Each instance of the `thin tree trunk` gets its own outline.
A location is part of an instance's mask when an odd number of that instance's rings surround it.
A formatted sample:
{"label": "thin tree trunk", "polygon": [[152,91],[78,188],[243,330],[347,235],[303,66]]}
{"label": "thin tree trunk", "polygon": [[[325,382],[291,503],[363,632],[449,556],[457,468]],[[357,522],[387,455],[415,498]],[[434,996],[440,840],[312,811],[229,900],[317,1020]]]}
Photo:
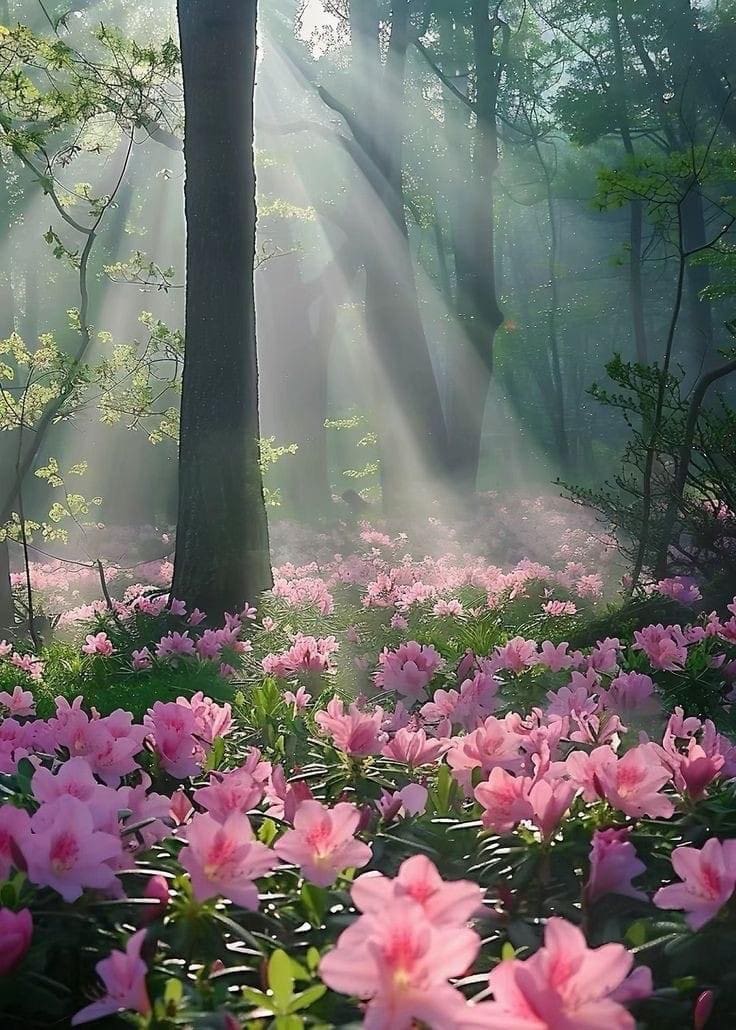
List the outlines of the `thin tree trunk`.
{"label": "thin tree trunk", "polygon": [[206,611],[212,620],[254,598],[272,583],[269,555],[268,532],[259,459],[258,391],[253,280],[256,220],[253,121],[256,50],[256,2],[239,0],[178,0],[178,11],[184,80],[187,250],[186,345],[182,386],[178,520],[173,593]]}

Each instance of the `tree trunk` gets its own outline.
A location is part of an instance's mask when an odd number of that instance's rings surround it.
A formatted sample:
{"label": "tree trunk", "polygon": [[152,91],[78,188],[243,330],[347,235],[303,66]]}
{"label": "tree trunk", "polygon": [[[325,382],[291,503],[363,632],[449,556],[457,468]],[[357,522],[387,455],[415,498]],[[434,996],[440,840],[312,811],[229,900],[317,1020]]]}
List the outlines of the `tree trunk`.
{"label": "tree trunk", "polygon": [[453,380],[450,389],[450,411],[449,415],[450,457],[454,481],[461,492],[472,492],[475,488],[479,464],[485,407],[492,373],[494,336],[503,319],[498,303],[495,277],[493,180],[498,164],[498,139],[496,122],[500,55],[494,52],[494,26],[490,21],[488,5],[481,0],[473,0],[472,9],[473,46],[476,75],[475,125],[469,189],[463,184],[464,197],[456,208],[453,232],[457,286],[457,306],[465,337],[455,355]]}
{"label": "tree trunk", "polygon": [[182,385],[178,519],[173,594],[205,610],[212,620],[238,607],[271,585],[268,532],[259,459],[258,391],[253,279],[256,223],[253,119],[256,49],[256,0],[178,0],[185,111],[185,210],[187,226],[186,346]]}

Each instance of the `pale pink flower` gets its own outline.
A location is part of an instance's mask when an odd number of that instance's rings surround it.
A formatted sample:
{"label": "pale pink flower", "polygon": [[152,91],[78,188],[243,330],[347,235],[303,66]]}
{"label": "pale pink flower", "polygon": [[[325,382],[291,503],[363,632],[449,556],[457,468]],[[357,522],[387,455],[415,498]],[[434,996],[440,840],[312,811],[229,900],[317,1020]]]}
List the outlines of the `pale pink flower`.
{"label": "pale pink flower", "polygon": [[627,711],[635,709],[650,711],[657,707],[654,697],[654,682],[648,675],[633,671],[620,673],[611,681],[607,690],[601,692],[601,700],[604,707],[622,711]]}
{"label": "pale pink flower", "polygon": [[426,856],[419,854],[406,859],[401,865],[395,878],[391,879],[378,872],[368,872],[358,877],[352,887],[351,896],[356,907],[363,913],[380,912],[389,908],[396,901],[409,898],[419,905],[430,922],[437,926],[462,926],[482,909],[483,891],[477,884],[467,880],[449,881],[443,880],[436,867]]}
{"label": "pale pink flower", "polygon": [[537,659],[538,664],[543,664],[553,672],[557,672],[571,667],[572,663],[572,658],[568,653],[569,643],[563,642],[556,646],[549,640],[542,642]]}
{"label": "pale pink flower", "polygon": [[551,600],[542,605],[542,611],[546,614],[552,617],[556,617],[571,616],[576,614],[578,609],[574,602],[569,601]]}
{"label": "pale pink flower", "polygon": [[74,1026],[93,1021],[120,1011],[134,1011],[146,1016],[151,1010],[151,1006],[146,985],[147,966],[141,957],[141,952],[145,939],[146,932],[144,928],[130,937],[126,944],[125,952],[115,950],[106,958],[97,963],[96,970],[106,989],[106,995],[81,1010],[71,1019],[71,1025]]}
{"label": "pale pink flower", "polygon": [[376,685],[387,691],[395,691],[405,697],[418,700],[424,697],[426,688],[443,661],[432,645],[421,645],[415,641],[409,641],[401,644],[396,650],[385,649],[379,656],[379,670],[373,675]]}
{"label": "pale pink flower", "polygon": [[196,802],[208,811],[211,816],[220,822],[224,822],[230,814],[237,812],[243,814],[254,808],[261,801],[263,794],[263,784],[255,779],[251,773],[245,769],[236,769],[223,774],[212,773],[209,784],[196,790],[193,795]]}
{"label": "pale pink flower", "polygon": [[433,605],[432,613],[437,617],[452,617],[459,618],[463,616],[464,610],[461,603],[458,599],[454,598],[448,601],[440,599]]}
{"label": "pale pink flower", "polygon": [[[590,1030],[601,1027],[617,1030],[635,1030],[635,1020],[615,997],[623,990],[631,1001],[631,993],[626,989],[634,957],[620,944],[608,944],[590,950],[581,931],[564,919],[556,917],[547,922],[543,947],[526,960],[504,960],[491,971],[488,981],[495,1000],[468,1007],[464,1028],[483,1027],[492,1030]],[[651,976],[637,970],[630,976],[635,977],[635,997],[645,997],[651,993]]]}
{"label": "pale pink flower", "polygon": [[108,890],[116,888],[118,883],[110,863],[121,859],[122,849],[120,838],[112,834],[95,830],[93,817],[87,805],[71,795],[64,795],[53,802],[41,806],[31,820],[32,833],[21,842],[21,849],[27,864],[29,880],[37,885],[53,887],[67,902],[75,901],[87,887]]}
{"label": "pale pink flower", "polygon": [[531,807],[527,796],[531,781],[529,777],[514,776],[502,767],[495,767],[491,772],[488,780],[477,785],[474,791],[475,798],[484,809],[483,826],[500,834],[507,833],[523,820],[531,817]]}
{"label": "pale pink flower", "polygon": [[530,819],[538,829],[545,840],[553,837],[577,792],[576,785],[564,781],[550,782],[543,779],[539,779],[532,784],[527,793],[527,800],[531,810]]}
{"label": "pale pink flower", "polygon": [[6,691],[0,692],[0,705],[4,707],[12,717],[16,717],[20,718],[35,715],[35,702],[31,691],[24,691],[20,685],[16,685],[13,690],[12,694]]}
{"label": "pale pink flower", "polygon": [[321,978],[332,990],[368,1001],[363,1025],[370,1030],[409,1030],[417,1020],[434,1030],[444,1030],[458,1025],[466,1005],[461,993],[447,983],[448,978],[462,975],[476,958],[480,942],[478,936],[470,929],[447,925],[435,926],[417,903],[407,898],[394,900],[389,909],[363,914],[340,935],[335,948],[322,958],[319,969]]}
{"label": "pale pink flower", "polygon": [[656,745],[646,743],[631,749],[623,756],[601,766],[596,773],[600,792],[609,804],[628,815],[634,817],[668,818],[673,814],[674,806],[671,800],[658,792],[671,778],[671,772],[662,763]]}
{"label": "pale pink flower", "polygon": [[174,662],[183,657],[194,657],[196,653],[195,647],[195,643],[189,636],[189,631],[183,633],[175,632],[171,632],[162,637],[156,645],[155,653],[157,658],[162,659],[166,659]]}
{"label": "pale pink flower", "polygon": [[421,814],[425,811],[428,799],[428,792],[426,787],[416,783],[411,783],[400,790],[392,793],[382,790],[381,798],[376,801],[376,806],[385,822],[390,822],[397,818],[411,817]]}
{"label": "pale pink flower", "polygon": [[288,823],[292,823],[297,810],[303,802],[314,799],[307,780],[294,780],[287,782],[282,766],[278,765],[273,767],[266,789],[267,815]]}
{"label": "pale pink flower", "polygon": [[489,716],[480,727],[465,736],[453,738],[446,757],[455,778],[463,788],[467,796],[472,796],[472,774],[474,769],[480,768],[485,776],[496,766],[511,770],[520,770],[523,764],[523,757],[520,750],[522,736],[515,728],[511,729],[510,719],[500,720],[493,716]]}
{"label": "pale pink flower", "polygon": [[86,636],[86,641],[81,649],[84,654],[91,655],[99,655],[104,657],[108,657],[114,653],[115,649],[106,632],[99,632],[96,634],[90,634]]}
{"label": "pale pink flower", "polygon": [[687,913],[686,921],[696,931],[715,917],[731,897],[736,886],[736,840],[720,841],[716,838],[709,838],[701,849],[687,846],[677,848],[673,851],[671,859],[674,870],[683,882],[664,886],[655,893],[653,900],[658,907],[666,909],[682,909]]}
{"label": "pale pink flower", "polygon": [[194,735],[210,746],[219,737],[225,737],[232,729],[233,724],[231,704],[227,703],[219,705],[199,691],[189,698],[183,696],[177,697],[176,703],[181,706],[190,709],[194,715],[195,723]]}
{"label": "pale pink flower", "polygon": [[643,650],[653,667],[669,671],[676,671],[682,668],[687,660],[687,645],[680,626],[669,626],[665,628],[660,624],[648,626],[634,632],[635,643],[631,645],[631,650]]}
{"label": "pale pink flower", "polygon": [[646,900],[647,896],[644,892],[633,887],[631,880],[646,871],[646,866],[637,856],[635,849],[629,838],[629,828],[611,829],[594,831],[590,856],[590,873],[585,888],[586,899],[591,902],[606,894],[617,894]]}
{"label": "pale pink flower", "polygon": [[194,736],[198,728],[194,712],[191,707],[174,702],[157,701],[144,717],[144,724],[150,732],[162,766],[169,774],[178,779],[184,779],[199,772],[203,756],[203,749]]}
{"label": "pale pink flower", "polygon": [[33,925],[31,913],[27,908],[16,912],[0,907],[0,941],[2,945],[0,949],[0,977],[5,976],[12,972],[24,957],[30,945],[33,933]]}
{"label": "pale pink flower", "polygon": [[390,742],[385,745],[382,751],[383,756],[400,763],[413,767],[436,762],[448,746],[447,742],[428,738],[424,729],[415,730],[405,727],[398,730]]}
{"label": "pale pink flower", "polygon": [[313,696],[307,692],[305,686],[299,686],[296,692],[289,691],[285,691],[283,696],[286,703],[292,705],[295,715],[307,708]]}
{"label": "pale pink flower", "polygon": [[372,850],[368,845],[355,839],[355,835],[360,819],[360,811],[356,806],[346,803],[337,803],[331,810],[316,800],[306,800],[299,806],[294,816],[292,830],[288,830],[274,845],[274,851],[283,860],[299,866],[305,878],[318,886],[325,887],[332,885],[339,874],[349,868],[362,867],[370,861]]}
{"label": "pale pink flower", "polygon": [[383,711],[379,706],[370,716],[362,711],[353,702],[346,713],[342,700],[334,696],[323,711],[317,712],[315,721],[322,732],[330,737],[335,747],[351,757],[361,758],[380,753],[385,737],[382,731]]}
{"label": "pale pink flower", "polygon": [[519,675],[538,662],[537,642],[518,636],[511,639],[503,646],[496,646],[494,656],[491,660],[491,671],[507,670]]}
{"label": "pale pink flower", "polygon": [[240,813],[233,813],[221,824],[207,814],[196,814],[186,830],[187,845],[179,856],[180,865],[189,873],[194,896],[199,902],[222,895],[244,908],[258,909],[258,892],[254,880],[271,872],[278,863],[274,852],[255,839],[248,818]]}
{"label": "pale pink flower", "polygon": [[133,650],[131,654],[132,662],[132,666],[135,671],[142,671],[150,668],[152,664],[152,655],[147,647],[144,647],[139,650]]}
{"label": "pale pink flower", "polygon": [[186,614],[186,603],[182,600],[174,598],[170,598],[169,603],[169,610],[174,615],[182,617]]}

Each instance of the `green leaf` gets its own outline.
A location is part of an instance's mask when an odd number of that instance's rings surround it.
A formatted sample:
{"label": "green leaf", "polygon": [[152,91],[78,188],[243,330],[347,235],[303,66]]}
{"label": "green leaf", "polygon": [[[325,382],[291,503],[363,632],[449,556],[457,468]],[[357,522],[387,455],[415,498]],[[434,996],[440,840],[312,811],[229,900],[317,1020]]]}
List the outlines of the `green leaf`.
{"label": "green leaf", "polygon": [[271,955],[268,965],[268,983],[274,999],[276,1010],[282,1012],[287,1011],[294,996],[294,978],[291,966],[291,960],[285,951],[279,949]]}
{"label": "green leaf", "polygon": [[307,1008],[320,999],[326,993],[326,987],[322,984],[315,984],[296,995],[289,1006],[289,1013],[291,1013]]}
{"label": "green leaf", "polygon": [[501,951],[501,957],[502,961],[507,961],[515,958],[516,954],[516,950],[511,942],[508,941],[503,944]]}

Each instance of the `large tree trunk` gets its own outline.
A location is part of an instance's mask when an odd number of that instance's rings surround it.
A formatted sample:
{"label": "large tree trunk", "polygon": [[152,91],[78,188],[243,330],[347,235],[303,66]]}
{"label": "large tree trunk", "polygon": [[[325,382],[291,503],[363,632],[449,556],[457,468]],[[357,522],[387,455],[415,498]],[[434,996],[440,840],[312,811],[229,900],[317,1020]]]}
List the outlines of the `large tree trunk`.
{"label": "large tree trunk", "polygon": [[187,252],[186,345],[182,388],[178,519],[173,594],[207,611],[213,619],[251,599],[271,584],[267,522],[259,460],[258,391],[253,282],[256,220],[253,139],[253,104],[256,52],[256,0],[178,0],[185,107],[185,132]]}

